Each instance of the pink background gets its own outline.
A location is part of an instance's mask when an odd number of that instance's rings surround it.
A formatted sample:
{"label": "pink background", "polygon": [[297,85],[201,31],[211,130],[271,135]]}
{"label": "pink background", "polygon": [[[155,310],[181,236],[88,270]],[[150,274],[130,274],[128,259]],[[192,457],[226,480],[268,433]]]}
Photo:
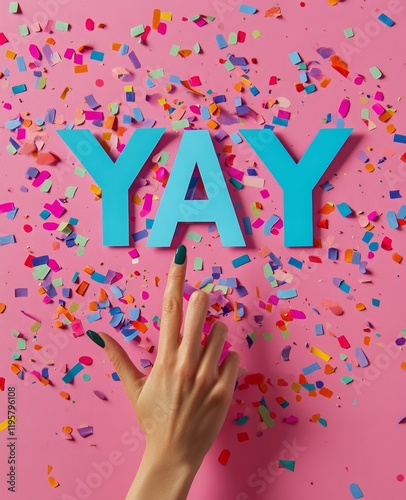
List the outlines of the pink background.
{"label": "pink background", "polygon": [[[0,47],[0,71],[9,68],[10,76],[0,79],[1,156],[0,203],[13,202],[19,209],[13,221],[0,213],[0,235],[15,234],[16,243],[0,247],[0,302],[8,306],[1,316],[0,376],[17,389],[17,495],[8,494],[4,472],[0,484],[1,498],[94,499],[124,498],[142,456],[143,442],[121,383],[110,379],[114,370],[104,353],[85,336],[74,338],[70,326],[56,331],[53,316],[62,292],[46,306],[30,269],[24,266],[28,247],[35,256],[49,255],[63,268],[51,278],[63,277],[65,287],[77,288],[70,280],[76,271],[91,285],[83,298],[72,292],[81,309],[75,313],[84,326],[114,334],[135,361],[155,358],[134,342],[124,343],[121,334],[108,325],[109,311],[102,311],[102,321],[87,324],[88,304],[98,296],[100,286],[82,271],[87,264],[102,274],[112,269],[125,275],[117,284],[133,296],[150,326],[146,335],[155,346],[159,336],[151,321],[159,312],[169,262],[179,242],[187,244],[189,259],[187,278],[192,285],[211,274],[213,265],[221,265],[224,277],[235,277],[250,293],[240,300],[235,292],[226,296],[232,308],[236,299],[245,305],[245,317],[236,323],[231,312],[224,320],[229,327],[229,341],[242,357],[241,365],[248,374],[263,373],[269,385],[265,396],[255,385],[244,391],[237,390],[224,427],[192,485],[190,499],[352,499],[349,484],[357,483],[366,498],[400,500],[406,497],[403,447],[405,428],[397,422],[405,416],[403,350],[394,344],[404,327],[404,263],[393,262],[392,253],[405,254],[404,228],[389,229],[385,215],[388,210],[399,211],[403,199],[389,199],[390,189],[405,195],[406,168],[400,158],[405,151],[371,109],[377,89],[384,93],[383,105],[397,110],[391,122],[400,134],[405,133],[404,73],[404,39],[406,11],[402,2],[348,0],[331,7],[326,0],[280,2],[282,18],[266,18],[263,13],[273,2],[252,1],[259,11],[253,15],[242,14],[237,0],[205,2],[106,2],[54,2],[20,2],[21,14],[8,14],[8,1],[0,7],[0,29],[11,42]],[[183,101],[189,118],[191,105],[209,105],[212,101],[190,94],[179,84],[169,94],[164,88],[172,74],[184,79],[198,75],[203,83],[196,90],[226,95],[228,102],[220,105],[223,114],[235,115],[234,98],[240,95],[255,113],[223,128],[228,135],[244,127],[259,127],[253,117],[259,112],[269,125],[280,107],[261,108],[268,98],[286,97],[291,101],[289,127],[276,126],[275,131],[295,160],[299,160],[329,112],[335,125],[339,105],[346,96],[352,104],[344,125],[355,128],[351,137],[322,179],[335,187],[330,191],[315,187],[315,237],[322,239],[322,248],[283,248],[283,228],[278,235],[263,235],[262,227],[246,238],[247,249],[224,248],[203,223],[188,227],[204,236],[199,244],[181,234],[169,249],[145,248],[145,240],[138,242],[139,264],[132,264],[127,248],[103,248],[101,241],[101,205],[90,191],[91,176],[77,177],[72,170],[78,163],[55,133],[62,126],[46,123],[47,142],[43,150],[55,152],[62,160],[55,166],[37,168],[50,170],[53,184],[49,193],[43,193],[24,177],[27,167],[36,165],[33,157],[9,154],[5,146],[15,133],[5,129],[5,122],[27,112],[34,121],[52,107],[71,124],[78,109],[87,109],[83,96],[93,93],[106,117],[108,103],[121,102],[118,122],[136,106],[168,130],[154,152],[169,151],[168,170],[172,166],[182,134],[174,131],[158,98]],[[237,192],[225,177],[239,218],[251,216],[250,203],[261,202],[264,221],[274,213],[282,217],[282,191],[246,143],[236,145],[228,138],[215,145],[224,167],[223,144],[233,145],[234,166],[243,170],[255,161],[271,197],[263,200],[257,188],[245,187]],[[39,215],[44,205],[62,197],[70,184],[79,187],[74,198],[68,200],[63,220],[78,217],[77,233],[90,238],[82,257],[63,244],[54,252],[55,234],[44,230]],[[297,298],[277,304],[271,313],[259,308],[256,287],[263,302],[277,292],[264,278],[262,268],[267,261],[256,254],[265,244],[282,260],[282,268],[294,276],[292,283],[280,288],[297,288]],[[9,49],[31,62],[28,47],[31,42],[41,48],[50,35],[63,61],[50,68],[42,58],[40,70],[48,69],[46,90],[34,89],[32,70],[18,73],[15,61],[4,56]],[[318,90],[310,95],[294,90],[300,76],[287,54],[297,50],[305,62],[315,61],[332,83],[325,89],[313,78]],[[228,72],[218,61],[229,53],[248,59],[251,80],[260,92],[255,98],[246,87],[242,95],[233,88],[240,79],[236,71]],[[392,252],[380,248],[370,260],[358,217],[376,210],[380,216],[374,221],[373,240],[381,244],[384,235],[392,239]],[[130,28],[139,24],[151,25],[153,8],[172,12],[165,36],[152,29],[145,44],[130,36]],[[307,377],[310,384],[320,380],[334,393],[330,399],[301,388],[299,403],[290,384],[297,382],[303,368],[317,361],[322,368]],[[104,64],[89,60],[89,51],[83,55],[89,72],[75,75],[72,62],[63,57],[65,50],[85,44],[105,53]],[[44,28],[48,19],[68,22],[71,30],[18,36],[18,25],[38,22]],[[318,46],[330,47],[349,64],[350,75],[345,79],[315,52]],[[28,343],[18,362],[25,370],[24,380],[18,379],[9,369],[17,345],[10,329],[19,330]],[[62,383],[63,367],[71,368],[83,354],[95,360],[69,384]],[[163,194],[163,187],[152,177],[150,158],[141,174],[150,184],[131,191],[142,197],[147,193]],[[263,395],[277,422],[273,428],[263,428],[255,405]],[[246,31],[246,41],[219,51],[214,37],[221,32],[227,40],[230,32]],[[280,311],[291,308],[305,312],[306,319],[288,322],[286,339],[276,324],[281,319]],[[127,57],[111,50],[112,42],[127,43],[141,61],[141,69],[134,71]],[[326,216],[317,213],[325,203],[348,203],[356,214],[344,219],[337,210]],[[359,250],[368,264],[366,276],[343,258],[346,249]],[[307,343],[331,354],[335,374],[324,375],[324,362],[310,353]],[[168,55],[173,43],[190,50],[198,41],[203,50],[184,59]],[[131,233],[146,227],[138,206],[131,203]],[[151,90],[144,85],[148,69],[164,68],[165,74]],[[112,77],[112,69],[121,65],[132,71],[134,79],[127,84]],[[49,359],[50,386],[43,386],[31,372],[41,370]],[[337,301],[345,311],[339,318],[322,306],[322,299]],[[201,29],[186,19],[198,13],[216,18]],[[7,470],[6,431],[0,432],[1,471]],[[353,349],[362,347],[371,364],[366,368],[358,367]],[[230,261],[247,252],[252,262],[234,270]],[[376,129],[370,131],[361,118],[361,108],[368,108]],[[382,10],[397,22],[391,29],[375,19]],[[134,85],[136,103],[125,103],[124,84]],[[344,279],[352,288],[348,295],[333,285],[333,277]],[[362,149],[376,169],[369,174],[357,155]],[[0,394],[0,423],[6,418],[7,389]],[[95,434],[83,439],[75,430],[83,425],[93,425]],[[29,329],[34,322],[19,311],[23,310],[42,322],[36,337]],[[89,17],[107,27],[87,32],[84,21]],[[280,459],[296,460],[294,472],[277,467]],[[232,452],[228,464],[220,465],[217,458],[223,448]],[[60,430],[67,425],[73,427],[74,441],[64,440]],[[118,302],[104,284],[113,306],[119,305],[127,317],[130,306]],[[336,263],[326,257],[329,245],[340,250]],[[26,84],[28,91],[13,97],[10,86]],[[47,464],[60,486],[54,489],[47,482]],[[204,258],[204,270],[192,271],[195,256]],[[291,344],[290,361],[281,361],[281,348]],[[305,262],[301,271],[287,263],[291,256]],[[28,298],[14,298],[14,289],[28,287]],[[385,76],[376,81],[368,70],[377,65]],[[352,347],[343,350],[335,337],[345,335]],[[240,427],[232,423],[240,415],[249,415],[248,423]],[[317,413],[327,421],[327,427],[309,420]],[[245,336],[254,331],[257,336],[250,350]],[[324,325],[324,335],[315,337],[314,324]],[[98,400],[92,390],[104,391],[109,401]],[[321,217],[329,220],[328,230],[316,227]],[[340,380],[343,375],[352,375],[355,381],[345,386]],[[206,122],[197,115],[194,128],[207,128]],[[281,396],[290,403],[284,410],[274,399]],[[356,37],[346,39],[342,30],[352,27]],[[292,414],[299,419],[293,426],[282,420]],[[64,102],[58,97],[66,86],[72,87]],[[353,83],[357,74],[366,77],[361,86]],[[239,443],[237,433],[247,432],[249,439]],[[104,129],[85,123],[99,136]],[[269,77],[278,76],[278,85],[269,86]],[[261,326],[253,319],[258,313],[265,317]],[[320,256],[322,263],[309,262],[311,255]],[[71,394],[68,402],[59,395],[60,390]],[[107,461],[103,478],[97,468]],[[155,201],[149,218],[153,218],[159,202]],[[95,87],[95,80],[104,79],[104,87]],[[360,301],[367,307],[363,312],[355,308]],[[251,35],[256,28],[262,34],[257,40]],[[24,232],[23,225],[31,224],[33,232]],[[372,298],[380,299],[380,307],[372,306]],[[370,96],[370,102],[361,104],[361,96]],[[370,335],[370,346],[364,345],[364,335]],[[12,104],[12,110],[3,109],[4,101]],[[263,333],[272,333],[272,340],[264,340]],[[144,301],[140,294],[146,290],[150,296]],[[343,352],[348,356],[347,363],[339,358]],[[258,476],[268,469],[266,481]],[[154,286],[155,275],[162,280]]]}

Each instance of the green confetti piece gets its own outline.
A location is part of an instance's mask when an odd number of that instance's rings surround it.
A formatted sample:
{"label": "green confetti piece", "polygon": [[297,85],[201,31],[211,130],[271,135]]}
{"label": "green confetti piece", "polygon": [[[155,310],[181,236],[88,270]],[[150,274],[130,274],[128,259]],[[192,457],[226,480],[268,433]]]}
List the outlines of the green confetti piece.
{"label": "green confetti piece", "polygon": [[77,256],[83,256],[84,254],[84,248],[82,247],[78,247],[76,253]]}
{"label": "green confetti piece", "polygon": [[51,271],[50,267],[46,264],[41,264],[43,265],[36,266],[33,272],[32,273],[34,278],[38,280],[40,280],[45,279],[45,278],[49,273]]}
{"label": "green confetti piece", "polygon": [[182,48],[178,45],[172,45],[171,49],[170,50],[170,55],[173,56],[177,56],[179,52],[179,50]]}
{"label": "green confetti piece", "polygon": [[230,32],[228,39],[228,44],[232,44],[233,45],[237,44],[237,33],[233,32]]}
{"label": "green confetti piece", "polygon": [[130,33],[132,37],[135,37],[141,35],[143,32],[144,34],[145,29],[143,24],[141,24],[136,26],[132,28],[131,27]]}
{"label": "green confetti piece", "polygon": [[160,157],[157,162],[160,165],[167,165],[167,163],[169,159],[169,153],[164,151],[160,153]]}
{"label": "green confetti piece", "polygon": [[194,270],[202,270],[203,268],[203,259],[199,257],[195,257],[194,262]]}
{"label": "green confetti piece", "polygon": [[65,196],[69,198],[74,198],[76,192],[78,188],[75,186],[68,186],[65,191]]}
{"label": "green confetti piece", "polygon": [[42,184],[40,188],[40,191],[43,192],[49,192],[52,186],[52,180],[50,179],[46,179]]}
{"label": "green confetti piece", "polygon": [[262,336],[263,334],[263,339],[266,341],[272,341],[273,337],[273,334],[271,333],[263,333]]}
{"label": "green confetti piece", "polygon": [[17,349],[20,350],[26,350],[26,339],[22,338],[18,338],[17,341]]}
{"label": "green confetti piece", "polygon": [[18,13],[19,9],[19,3],[14,1],[9,3],[9,13],[15,14]]}
{"label": "green confetti piece", "polygon": [[10,153],[14,155],[18,152],[17,151],[13,145],[10,144],[6,146],[6,150]]}
{"label": "green confetti piece", "polygon": [[191,231],[190,230],[187,234],[187,238],[192,240],[196,242],[201,242],[202,238],[202,236],[195,232]]}
{"label": "green confetti piece", "polygon": [[352,28],[348,28],[344,29],[344,34],[347,39],[350,38],[354,36],[354,32]]}
{"label": "green confetti piece", "polygon": [[181,120],[176,120],[172,121],[172,129],[175,130],[183,129],[187,127],[189,127],[190,124],[188,120],[187,119],[183,119]]}
{"label": "green confetti piece", "polygon": [[21,354],[16,352],[14,352],[12,356],[12,360],[20,360],[21,356]]}
{"label": "green confetti piece", "polygon": [[55,25],[55,29],[62,31],[63,31],[67,32],[69,29],[69,23],[61,21],[56,21]]}
{"label": "green confetti piece", "polygon": [[39,330],[41,326],[41,323],[40,322],[36,322],[31,326],[30,331],[33,333],[37,333]]}
{"label": "green confetti piece", "polygon": [[63,278],[61,277],[57,278],[56,278],[52,280],[52,283],[54,287],[59,287],[63,286]]}
{"label": "green confetti piece", "polygon": [[301,70],[306,70],[307,68],[307,64],[305,62],[301,62],[300,64],[299,62],[298,69]]}
{"label": "green confetti piece", "polygon": [[159,68],[154,70],[148,71],[149,78],[156,79],[164,77],[164,70],[163,68]]}
{"label": "green confetti piece", "polygon": [[115,102],[111,103],[110,103],[108,107],[112,115],[117,115],[119,111],[119,103]]}
{"label": "green confetti piece", "polygon": [[40,78],[39,76],[38,84],[38,88],[40,89],[44,89],[46,87],[46,83],[47,81],[46,77],[42,76]]}
{"label": "green confetti piece", "polygon": [[369,109],[365,108],[363,108],[361,112],[361,118],[364,119],[369,119],[370,113],[369,114]]}
{"label": "green confetti piece", "polygon": [[84,374],[83,377],[82,377],[85,382],[87,382],[91,380],[91,376],[88,374]]}
{"label": "green confetti piece", "polygon": [[279,460],[279,466],[283,468],[287,469],[293,472],[295,467],[295,461],[291,460]]}
{"label": "green confetti piece", "polygon": [[229,71],[231,71],[235,69],[235,66],[230,62],[232,61],[227,60],[224,64],[225,68]]}
{"label": "green confetti piece", "polygon": [[196,43],[193,47],[193,51],[194,49],[195,53],[199,53],[201,52],[201,48],[199,43]]}
{"label": "green confetti piece", "polygon": [[88,172],[84,169],[80,167],[75,167],[74,174],[78,176],[84,178],[86,174]]}
{"label": "green confetti piece", "polygon": [[346,385],[350,384],[354,379],[352,377],[348,376],[342,376],[340,380]]}
{"label": "green confetti piece", "polygon": [[30,32],[29,33],[29,29],[27,25],[20,25],[19,28],[19,32],[21,36],[28,36]]}
{"label": "green confetti piece", "polygon": [[382,77],[382,73],[378,67],[376,66],[374,66],[369,69],[369,70],[374,79],[378,79]]}
{"label": "green confetti piece", "polygon": [[215,286],[214,287],[214,291],[218,291],[218,290],[222,292],[223,296],[224,295],[228,292],[228,287],[224,285],[217,285]]}
{"label": "green confetti piece", "polygon": [[258,411],[264,422],[268,427],[273,427],[275,424],[275,420],[270,417],[270,413],[269,410],[265,406],[261,405],[258,407]]}
{"label": "green confetti piece", "polygon": [[252,35],[254,39],[258,39],[261,35],[261,32],[258,30],[254,30],[252,33]]}
{"label": "green confetti piece", "polygon": [[75,243],[81,247],[87,246],[86,245],[89,240],[89,239],[83,236],[79,235],[77,235],[75,239]]}

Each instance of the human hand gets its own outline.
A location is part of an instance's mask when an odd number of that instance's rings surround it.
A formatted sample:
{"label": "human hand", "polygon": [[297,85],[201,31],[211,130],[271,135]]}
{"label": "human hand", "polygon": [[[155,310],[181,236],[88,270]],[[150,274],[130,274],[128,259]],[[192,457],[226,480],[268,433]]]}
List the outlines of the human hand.
{"label": "human hand", "polygon": [[[88,331],[88,336],[104,348],[124,385],[127,394],[134,408],[138,422],[146,436],[146,448],[143,461],[127,498],[158,498],[165,492],[165,499],[184,498],[201,463],[223,424],[231,401],[238,372],[239,358],[237,353],[231,351],[219,367],[218,363],[227,334],[227,327],[221,322],[214,323],[205,344],[201,345],[203,328],[209,303],[207,293],[198,290],[191,295],[185,317],[183,335],[180,334],[183,317],[183,291],[186,269],[186,249],[182,244],[178,249],[169,271],[167,284],[164,294],[157,358],[149,375],[145,376],[137,369],[122,346],[107,334]],[[158,491],[156,473],[167,479],[169,489]],[[179,488],[170,484],[173,473],[172,481],[179,479]]]}

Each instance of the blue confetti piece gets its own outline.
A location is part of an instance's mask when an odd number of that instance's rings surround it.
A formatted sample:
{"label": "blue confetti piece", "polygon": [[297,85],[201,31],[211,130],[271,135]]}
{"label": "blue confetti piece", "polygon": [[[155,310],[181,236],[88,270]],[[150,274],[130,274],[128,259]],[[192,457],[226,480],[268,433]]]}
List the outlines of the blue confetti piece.
{"label": "blue confetti piece", "polygon": [[100,312],[97,311],[93,313],[89,315],[88,315],[86,319],[87,319],[88,323],[92,323],[101,319],[101,317]]}
{"label": "blue confetti piece", "polygon": [[388,211],[386,214],[387,221],[390,228],[395,229],[399,226],[395,212],[391,211]]}
{"label": "blue confetti piece", "polygon": [[290,257],[288,261],[288,264],[293,265],[291,266],[295,267],[299,269],[302,269],[303,265],[303,263],[299,260],[293,257]]}
{"label": "blue confetti piece", "polygon": [[400,219],[406,219],[406,205],[402,205],[398,212],[397,218],[398,217]]}
{"label": "blue confetti piece", "polygon": [[250,262],[250,257],[246,254],[243,255],[231,261],[231,262],[234,268],[240,267],[241,266]]}
{"label": "blue confetti piece", "polygon": [[136,242],[140,240],[148,237],[148,232],[145,228],[144,230],[139,231],[133,234],[132,235],[134,241]]}
{"label": "blue confetti piece", "polygon": [[364,497],[364,496],[360,488],[356,483],[352,483],[349,487],[351,493],[354,499],[359,499]]}
{"label": "blue confetti piece", "polygon": [[390,192],[389,190],[390,199],[393,199],[402,198],[401,193],[400,195],[400,190],[391,190]]}
{"label": "blue confetti piece", "polygon": [[321,185],[321,186],[323,190],[328,191],[332,189],[334,189],[333,185],[331,185],[331,183],[327,181],[325,182]]}
{"label": "blue confetti piece", "polygon": [[216,41],[219,49],[222,49],[227,47],[228,45],[223,35],[221,34],[217,34],[216,37]]}
{"label": "blue confetti piece", "polygon": [[[11,91],[12,89],[13,94],[19,94],[24,92],[27,91],[27,88],[25,84],[19,84],[21,85],[12,86]],[[406,140],[406,137],[405,138]]]}
{"label": "blue confetti piece", "polygon": [[304,375],[308,375],[314,372],[315,371],[320,370],[321,368],[318,362],[316,362],[306,367],[302,368],[302,371]]}
{"label": "blue confetti piece", "polygon": [[113,372],[112,375],[111,374],[113,380],[116,381],[120,381],[120,378],[117,372]]}
{"label": "blue confetti piece", "polygon": [[62,381],[65,383],[70,383],[78,373],[84,369],[84,367],[81,363],[77,363],[62,377]]}
{"label": "blue confetti piece", "polygon": [[15,236],[12,234],[8,234],[10,235],[0,236],[0,246],[1,246],[9,244],[15,243]]}
{"label": "blue confetti piece", "polygon": [[27,70],[24,58],[23,56],[19,56],[17,57],[16,58],[17,68],[19,72],[23,72],[27,71]]}
{"label": "blue confetti piece", "polygon": [[293,52],[288,54],[289,58],[293,65],[294,63],[295,65],[301,62],[302,62],[301,56],[300,56],[298,52]]}
{"label": "blue confetti piece", "polygon": [[362,239],[363,242],[368,243],[370,242],[374,235],[373,232],[369,231],[366,231]]}
{"label": "blue confetti piece", "polygon": [[324,335],[324,329],[322,324],[315,324],[315,331],[316,335]]}
{"label": "blue confetti piece", "polygon": [[383,13],[382,13],[378,16],[378,20],[382,22],[384,24],[389,27],[392,27],[395,23],[390,17]]}
{"label": "blue confetti piece", "polygon": [[272,119],[272,124],[275,125],[279,125],[285,127],[287,127],[289,123],[290,122],[286,119],[281,118],[277,117],[274,116]]}
{"label": "blue confetti piece", "polygon": [[103,52],[92,50],[91,54],[90,55],[90,59],[102,62],[104,59],[104,52]]}
{"label": "blue confetti piece", "polygon": [[241,218],[243,219],[242,220],[245,234],[248,235],[252,235],[253,233],[250,218],[249,216],[245,216]]}
{"label": "blue confetti piece", "polygon": [[133,113],[134,119],[138,122],[140,122],[144,120],[143,114],[141,109],[139,108],[133,108]]}
{"label": "blue confetti piece", "polygon": [[[304,89],[305,93],[308,94],[315,92],[317,89],[317,87],[313,84],[311,84],[307,86]],[[338,124],[338,119],[337,122]]]}
{"label": "blue confetti piece", "polygon": [[250,14],[251,15],[256,13],[257,11],[256,7],[247,5],[245,4],[241,4],[239,8],[239,11],[246,14]]}
{"label": "blue confetti piece", "polygon": [[265,235],[269,235],[273,227],[280,219],[280,217],[274,214],[265,222],[265,223],[263,227],[263,231]]}
{"label": "blue confetti piece", "polygon": [[277,297],[280,299],[288,299],[293,298],[297,296],[297,290],[295,289],[290,289],[286,290],[278,290],[277,293]]}
{"label": "blue confetti piece", "polygon": [[396,134],[394,134],[393,138],[394,142],[396,142],[406,144],[406,135]]}
{"label": "blue confetti piece", "polygon": [[338,203],[337,208],[338,210],[343,217],[347,217],[352,214],[352,210],[347,203],[344,202],[339,204]]}

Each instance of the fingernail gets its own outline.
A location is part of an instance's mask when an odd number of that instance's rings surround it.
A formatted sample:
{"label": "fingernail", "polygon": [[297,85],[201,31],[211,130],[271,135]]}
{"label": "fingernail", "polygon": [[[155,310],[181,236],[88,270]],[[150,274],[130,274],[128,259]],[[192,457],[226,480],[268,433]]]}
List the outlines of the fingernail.
{"label": "fingernail", "polygon": [[175,258],[174,260],[175,264],[179,265],[183,265],[185,261],[186,257],[186,249],[185,245],[181,244],[177,249],[175,254]]}
{"label": "fingernail", "polygon": [[98,345],[103,348],[105,347],[105,343],[103,339],[95,332],[91,330],[87,330],[86,333],[90,339]]}

